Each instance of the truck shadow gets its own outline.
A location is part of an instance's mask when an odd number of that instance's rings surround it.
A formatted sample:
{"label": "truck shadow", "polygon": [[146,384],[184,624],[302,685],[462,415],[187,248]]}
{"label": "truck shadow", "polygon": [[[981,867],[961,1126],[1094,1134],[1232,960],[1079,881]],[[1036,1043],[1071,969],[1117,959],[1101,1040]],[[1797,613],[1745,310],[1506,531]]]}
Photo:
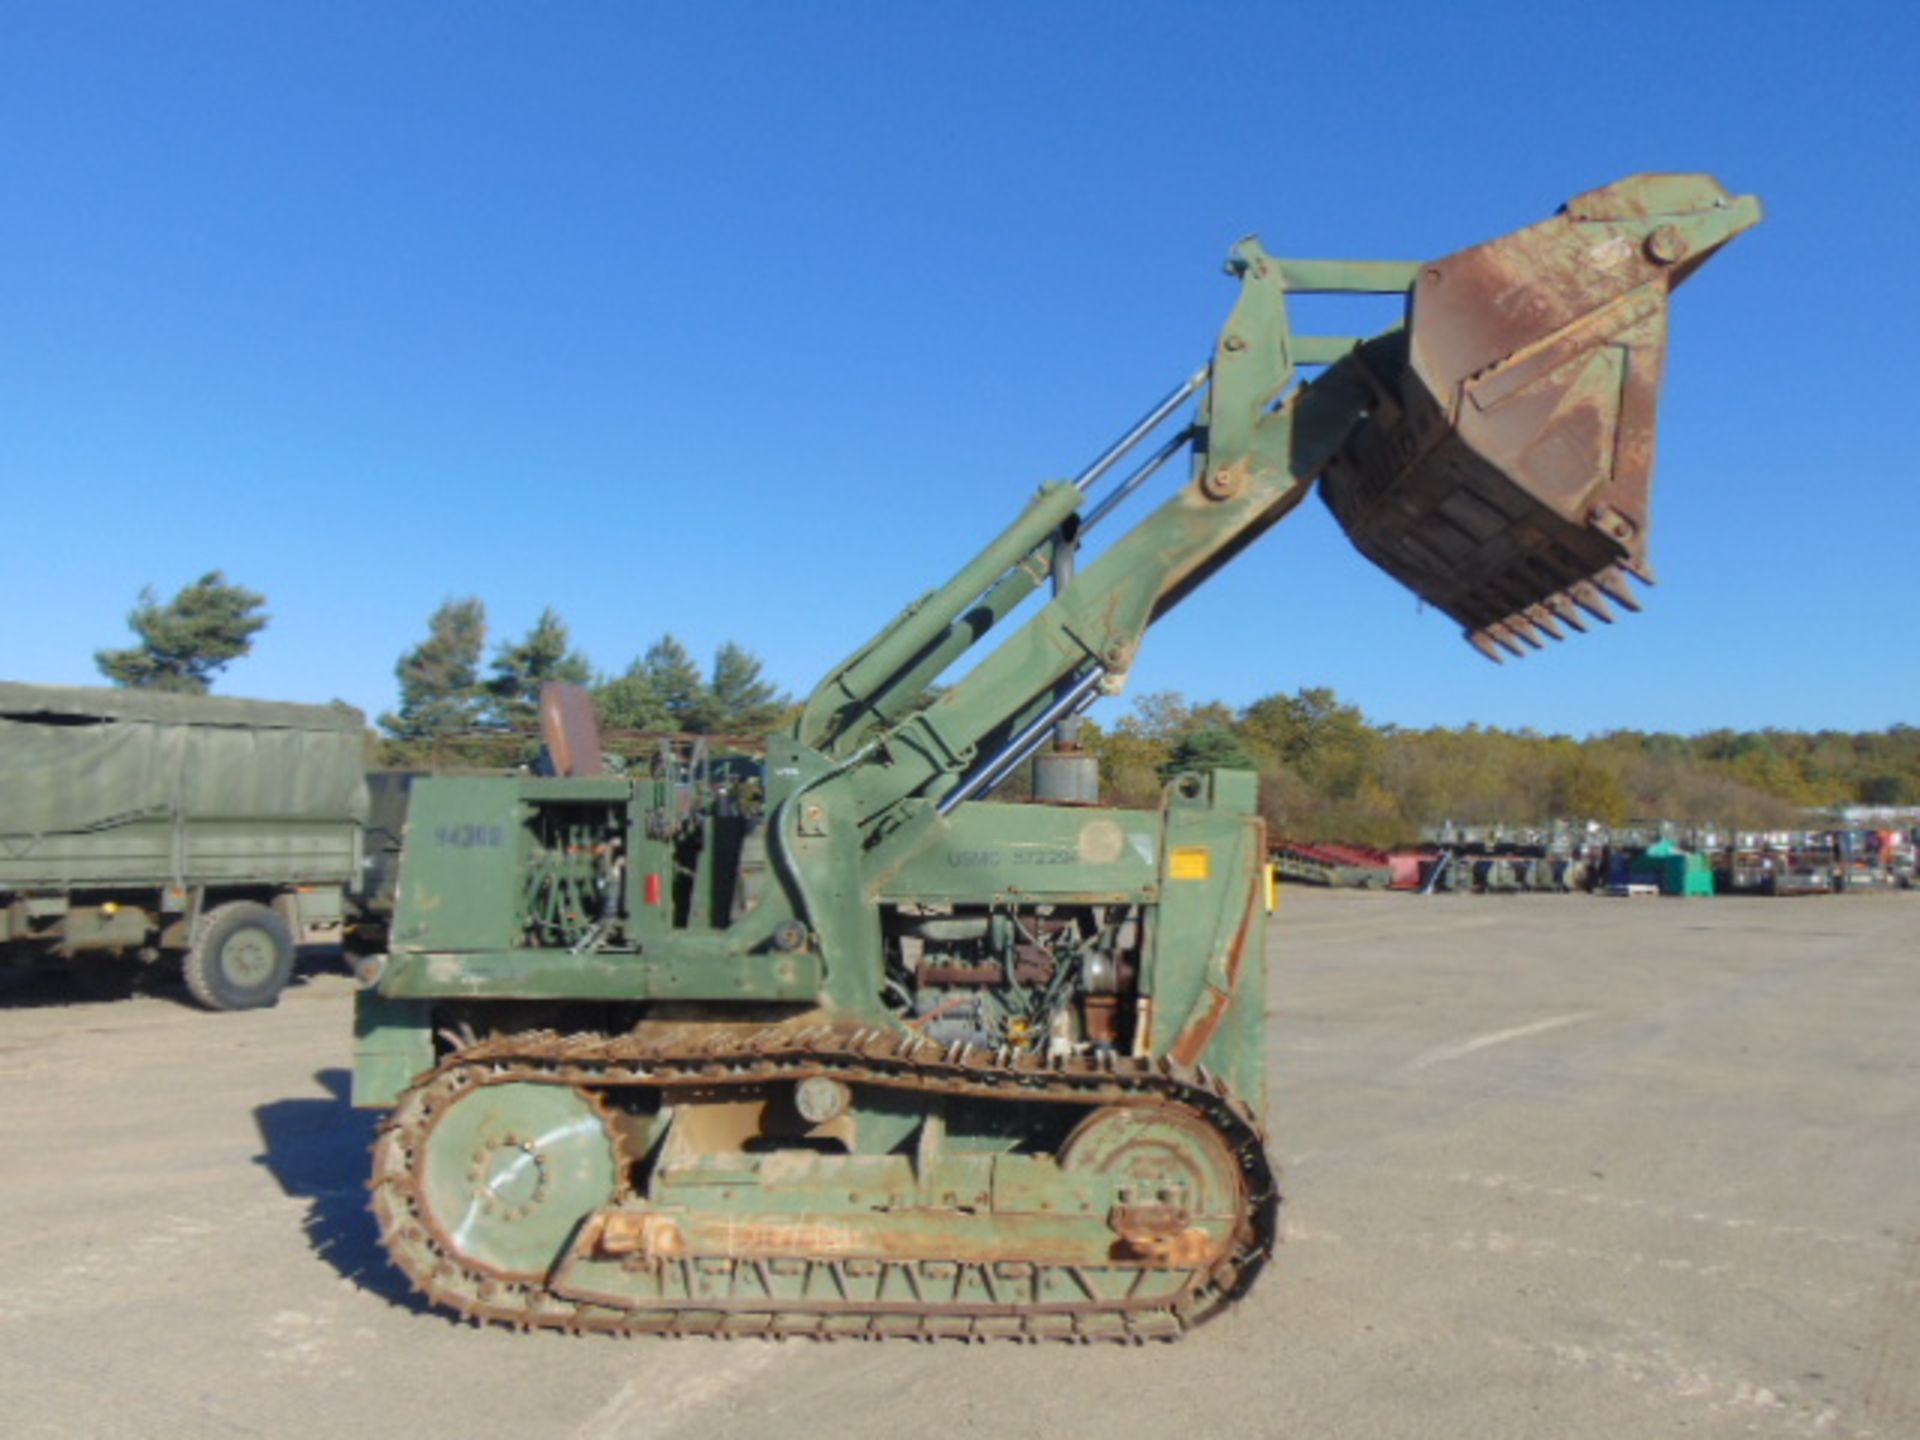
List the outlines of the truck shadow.
{"label": "truck shadow", "polygon": [[378,1115],[350,1108],[350,1072],[341,1067],[317,1071],[313,1079],[327,1092],[326,1098],[283,1099],[256,1107],[254,1113],[263,1148],[255,1160],[273,1176],[285,1195],[309,1202],[303,1229],[314,1252],[347,1281],[393,1305],[420,1314],[430,1309],[384,1255],[365,1187]]}
{"label": "truck shadow", "polygon": [[[0,965],[0,1007],[15,1009],[86,1006],[149,997],[196,1011],[203,1010],[188,991],[176,965],[143,966],[129,960],[124,965],[83,968],[74,964],[45,963],[37,967],[17,969]],[[300,947],[286,991],[294,991],[311,983],[315,977],[350,972],[350,964],[338,946]]]}

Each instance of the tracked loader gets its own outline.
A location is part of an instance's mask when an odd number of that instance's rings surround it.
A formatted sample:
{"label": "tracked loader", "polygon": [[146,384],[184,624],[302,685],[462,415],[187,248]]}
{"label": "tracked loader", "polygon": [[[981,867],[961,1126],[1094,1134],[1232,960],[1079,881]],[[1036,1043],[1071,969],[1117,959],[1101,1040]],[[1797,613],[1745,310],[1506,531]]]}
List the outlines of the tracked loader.
{"label": "tracked loader", "polygon": [[[1074,478],[1047,484],[979,554],[836,665],[756,763],[668,745],[650,768],[603,774],[580,694],[551,696],[552,778],[423,779],[414,789],[389,950],[361,966],[354,1103],[388,1109],[373,1157],[372,1202],[391,1259],[437,1306],[512,1326],[637,1333],[1139,1340],[1176,1337],[1241,1297],[1274,1249],[1280,1196],[1266,1141],[1264,837],[1251,774],[1224,770],[1175,776],[1157,810],[1102,806],[1093,759],[1048,741],[1125,682],[1149,627],[1298,505],[1314,485],[1357,547],[1499,659],[1612,617],[1652,575],[1647,554],[1654,418],[1671,290],[1761,213],[1703,175],[1639,175],[1578,197],[1545,222],[1427,263],[1284,260],[1244,240],[1227,261],[1239,295],[1210,357]],[[1293,334],[1288,297],[1317,291],[1404,295],[1404,323],[1366,339]],[[1096,551],[1121,506],[1178,463],[1161,503]],[[989,798],[1031,757],[1034,803]],[[977,646],[992,646],[948,686],[930,688]]]}

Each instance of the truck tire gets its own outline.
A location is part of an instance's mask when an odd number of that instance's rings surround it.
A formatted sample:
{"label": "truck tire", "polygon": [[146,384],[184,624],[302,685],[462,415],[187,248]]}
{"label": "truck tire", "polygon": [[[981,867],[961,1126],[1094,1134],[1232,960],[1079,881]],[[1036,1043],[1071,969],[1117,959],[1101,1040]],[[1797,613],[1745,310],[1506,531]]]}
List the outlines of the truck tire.
{"label": "truck tire", "polygon": [[203,1007],[219,1011],[273,1007],[292,975],[295,955],[292,934],[285,921],[266,906],[242,900],[221,905],[201,916],[194,940],[183,961],[183,975],[189,991]]}

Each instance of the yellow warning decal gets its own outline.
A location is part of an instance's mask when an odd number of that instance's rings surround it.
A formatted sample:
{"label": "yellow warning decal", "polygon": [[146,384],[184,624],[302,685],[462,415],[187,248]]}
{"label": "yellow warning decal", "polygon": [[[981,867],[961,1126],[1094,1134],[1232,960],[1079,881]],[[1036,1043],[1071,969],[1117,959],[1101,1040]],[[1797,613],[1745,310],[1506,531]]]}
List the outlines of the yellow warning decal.
{"label": "yellow warning decal", "polygon": [[1204,880],[1210,877],[1210,851],[1205,847],[1172,847],[1169,858],[1169,877],[1176,880]]}

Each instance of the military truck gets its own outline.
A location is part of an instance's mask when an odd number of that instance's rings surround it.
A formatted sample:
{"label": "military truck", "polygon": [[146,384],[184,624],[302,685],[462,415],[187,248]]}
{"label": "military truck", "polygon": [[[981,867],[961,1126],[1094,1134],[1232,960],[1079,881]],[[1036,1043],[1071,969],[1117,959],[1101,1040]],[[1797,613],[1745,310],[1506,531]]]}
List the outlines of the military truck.
{"label": "military truck", "polygon": [[363,714],[345,703],[317,706],[127,690],[0,683],[0,956],[17,968],[64,965],[95,990],[128,985],[144,966],[177,964],[194,999],[211,1010],[240,1010],[274,1005],[292,975],[298,943],[343,938],[366,919],[363,865],[370,808]]}

